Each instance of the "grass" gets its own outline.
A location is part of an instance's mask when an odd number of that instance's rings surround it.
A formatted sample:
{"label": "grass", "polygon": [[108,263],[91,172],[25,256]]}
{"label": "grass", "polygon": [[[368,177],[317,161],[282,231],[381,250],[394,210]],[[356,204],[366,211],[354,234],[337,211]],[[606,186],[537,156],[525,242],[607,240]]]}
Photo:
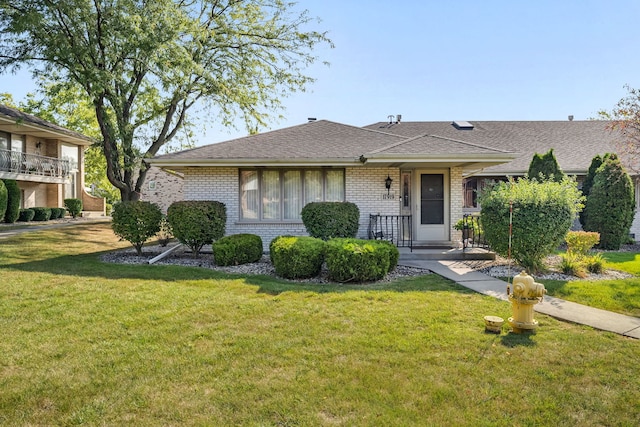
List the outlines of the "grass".
{"label": "grass", "polygon": [[128,245],[117,241],[105,223],[29,233],[0,242],[0,327],[4,339],[0,341],[0,425],[216,425],[291,426],[524,425],[636,425],[640,415],[640,379],[636,362],[640,342],[536,314],[540,329],[535,335],[485,334],[482,317],[489,314],[509,317],[510,304],[466,290],[434,274],[387,284],[338,286],[289,283],[268,277],[227,275],[204,269],[172,266],[130,266],[99,263],[100,252]]}
{"label": "grass", "polygon": [[624,252],[606,252],[602,254],[605,261],[605,269],[613,269],[627,272],[636,276],[632,278],[611,280],[583,280],[567,281],[535,279],[545,285],[549,295],[586,305],[636,317],[640,317],[640,254]]}

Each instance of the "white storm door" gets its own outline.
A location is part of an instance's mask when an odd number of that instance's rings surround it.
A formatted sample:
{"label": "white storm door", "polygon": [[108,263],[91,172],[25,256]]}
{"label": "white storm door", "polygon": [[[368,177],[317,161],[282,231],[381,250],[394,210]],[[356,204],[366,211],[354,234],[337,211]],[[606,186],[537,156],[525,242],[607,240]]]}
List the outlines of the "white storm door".
{"label": "white storm door", "polygon": [[416,236],[416,240],[421,241],[449,241],[449,232],[447,227],[449,215],[449,178],[448,173],[444,172],[436,173],[430,171],[429,173],[421,172],[418,173],[417,192]]}

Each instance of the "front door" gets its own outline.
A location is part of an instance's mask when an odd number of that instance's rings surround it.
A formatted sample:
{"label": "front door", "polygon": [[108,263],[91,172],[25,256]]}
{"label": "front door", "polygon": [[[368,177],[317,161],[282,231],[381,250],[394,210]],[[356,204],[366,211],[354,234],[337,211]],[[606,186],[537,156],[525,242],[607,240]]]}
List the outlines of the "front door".
{"label": "front door", "polygon": [[449,221],[449,193],[448,191],[449,179],[448,173],[444,171],[440,172],[424,171],[417,174],[417,184],[416,229],[416,240],[421,241],[447,241],[450,239],[447,225]]}

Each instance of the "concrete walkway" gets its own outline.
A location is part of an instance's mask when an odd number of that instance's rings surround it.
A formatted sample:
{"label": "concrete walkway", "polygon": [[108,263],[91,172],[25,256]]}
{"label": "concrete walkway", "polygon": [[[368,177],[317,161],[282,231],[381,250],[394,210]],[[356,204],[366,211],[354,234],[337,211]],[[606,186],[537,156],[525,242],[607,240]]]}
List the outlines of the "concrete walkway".
{"label": "concrete walkway", "polygon": [[[590,326],[597,329],[616,333],[631,338],[640,339],[640,318],[619,314],[575,303],[552,297],[545,296],[542,303],[534,306],[534,311],[563,320]],[[506,290],[507,283],[503,281],[469,268],[464,262],[444,260],[440,261],[428,260],[401,260],[398,264],[427,269],[474,291],[503,300],[508,301]]]}
{"label": "concrete walkway", "polygon": [[[40,223],[34,222],[30,222],[22,227],[16,228],[16,224],[4,224],[0,225],[0,239],[5,238],[12,237],[26,232],[30,232],[48,229],[58,228],[76,225],[95,223],[109,222],[111,221],[111,217],[102,216],[104,217],[90,217],[82,218],[84,217],[73,218],[67,217],[63,219],[47,221],[44,221]],[[24,223],[19,223],[19,225]]]}

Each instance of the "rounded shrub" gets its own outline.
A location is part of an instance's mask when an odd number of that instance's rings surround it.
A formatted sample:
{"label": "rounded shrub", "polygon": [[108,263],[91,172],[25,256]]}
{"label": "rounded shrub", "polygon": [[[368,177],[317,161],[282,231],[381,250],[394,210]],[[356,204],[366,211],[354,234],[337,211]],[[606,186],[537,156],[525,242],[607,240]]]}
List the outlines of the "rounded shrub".
{"label": "rounded shrub", "polygon": [[509,256],[509,236],[510,202],[513,207],[512,224],[511,255],[516,262],[530,273],[536,273],[544,269],[544,258],[555,250],[563,241],[581,207],[582,197],[574,180],[567,178],[560,182],[549,181],[541,182],[522,178],[516,181],[501,182],[482,191],[478,199],[482,207],[480,218],[485,237],[492,250],[503,256]]}
{"label": "rounded shrub", "polygon": [[34,212],[35,214],[33,218],[33,221],[48,221],[51,217],[51,208],[45,207],[33,207],[35,208],[31,208]]}
{"label": "rounded shrub", "polygon": [[399,259],[400,254],[398,248],[392,243],[388,241],[384,240],[374,240],[370,242],[372,242],[380,247],[380,249],[387,252],[389,259],[389,267],[387,272],[393,271],[397,266]]}
{"label": "rounded shrub", "polygon": [[80,213],[82,212],[83,206],[82,202],[80,199],[74,198],[67,198],[69,199],[64,199],[64,205],[68,211],[72,218],[77,218]]}
{"label": "rounded shrub", "polygon": [[285,278],[292,279],[305,278],[317,276],[320,272],[324,259],[326,243],[322,240],[317,238],[305,236],[279,236],[272,240],[269,247],[271,260],[277,275]]}
{"label": "rounded shrub", "polygon": [[1,179],[0,181],[0,218],[4,218],[5,213],[7,209],[8,201],[8,192],[6,187],[3,181]]}
{"label": "rounded shrub", "polygon": [[237,234],[223,237],[215,241],[212,246],[215,263],[220,266],[238,265],[255,262],[261,259],[263,252],[263,245],[262,240],[259,236],[252,234]]}
{"label": "rounded shrub", "polygon": [[635,213],[635,200],[633,183],[615,154],[611,154],[605,158],[602,164],[596,171],[591,188],[586,200],[584,230],[600,233],[599,247],[603,249],[618,250],[622,244],[626,242]]}
{"label": "rounded shrub", "polygon": [[8,179],[3,181],[7,191],[7,208],[4,215],[4,221],[7,223],[13,223],[17,221],[20,213],[20,205],[21,193],[17,181]]}
{"label": "rounded shrub", "polygon": [[198,257],[203,246],[223,237],[225,233],[226,225],[226,208],[223,203],[216,201],[179,201],[171,204],[167,211],[167,219],[171,227],[174,237],[187,246],[192,250],[194,257]]}
{"label": "rounded shrub", "polygon": [[301,217],[304,225],[310,236],[326,240],[337,237],[355,237],[358,231],[360,214],[356,204],[349,202],[312,202],[304,206],[301,212]]}
{"label": "rounded shrub", "polygon": [[162,218],[162,213],[160,209],[156,204],[145,201],[123,201],[115,204],[112,215],[112,228],[115,234],[122,239],[130,242],[135,248],[139,257],[142,253],[142,247],[146,241],[157,234],[160,230],[160,225]]}
{"label": "rounded shrub", "polygon": [[28,209],[20,209],[19,214],[18,221],[23,222],[27,222],[32,221],[35,215],[35,211],[30,208],[26,208]]}
{"label": "rounded shrub", "polygon": [[64,215],[66,211],[64,208],[60,208],[56,207],[55,208],[51,208],[51,215],[50,219],[58,219],[63,218]]}
{"label": "rounded shrub", "polygon": [[372,281],[381,279],[389,272],[390,266],[390,252],[386,245],[381,245],[378,241],[347,238],[330,239],[327,243],[326,258],[325,258],[330,278],[339,282],[357,282]]}

